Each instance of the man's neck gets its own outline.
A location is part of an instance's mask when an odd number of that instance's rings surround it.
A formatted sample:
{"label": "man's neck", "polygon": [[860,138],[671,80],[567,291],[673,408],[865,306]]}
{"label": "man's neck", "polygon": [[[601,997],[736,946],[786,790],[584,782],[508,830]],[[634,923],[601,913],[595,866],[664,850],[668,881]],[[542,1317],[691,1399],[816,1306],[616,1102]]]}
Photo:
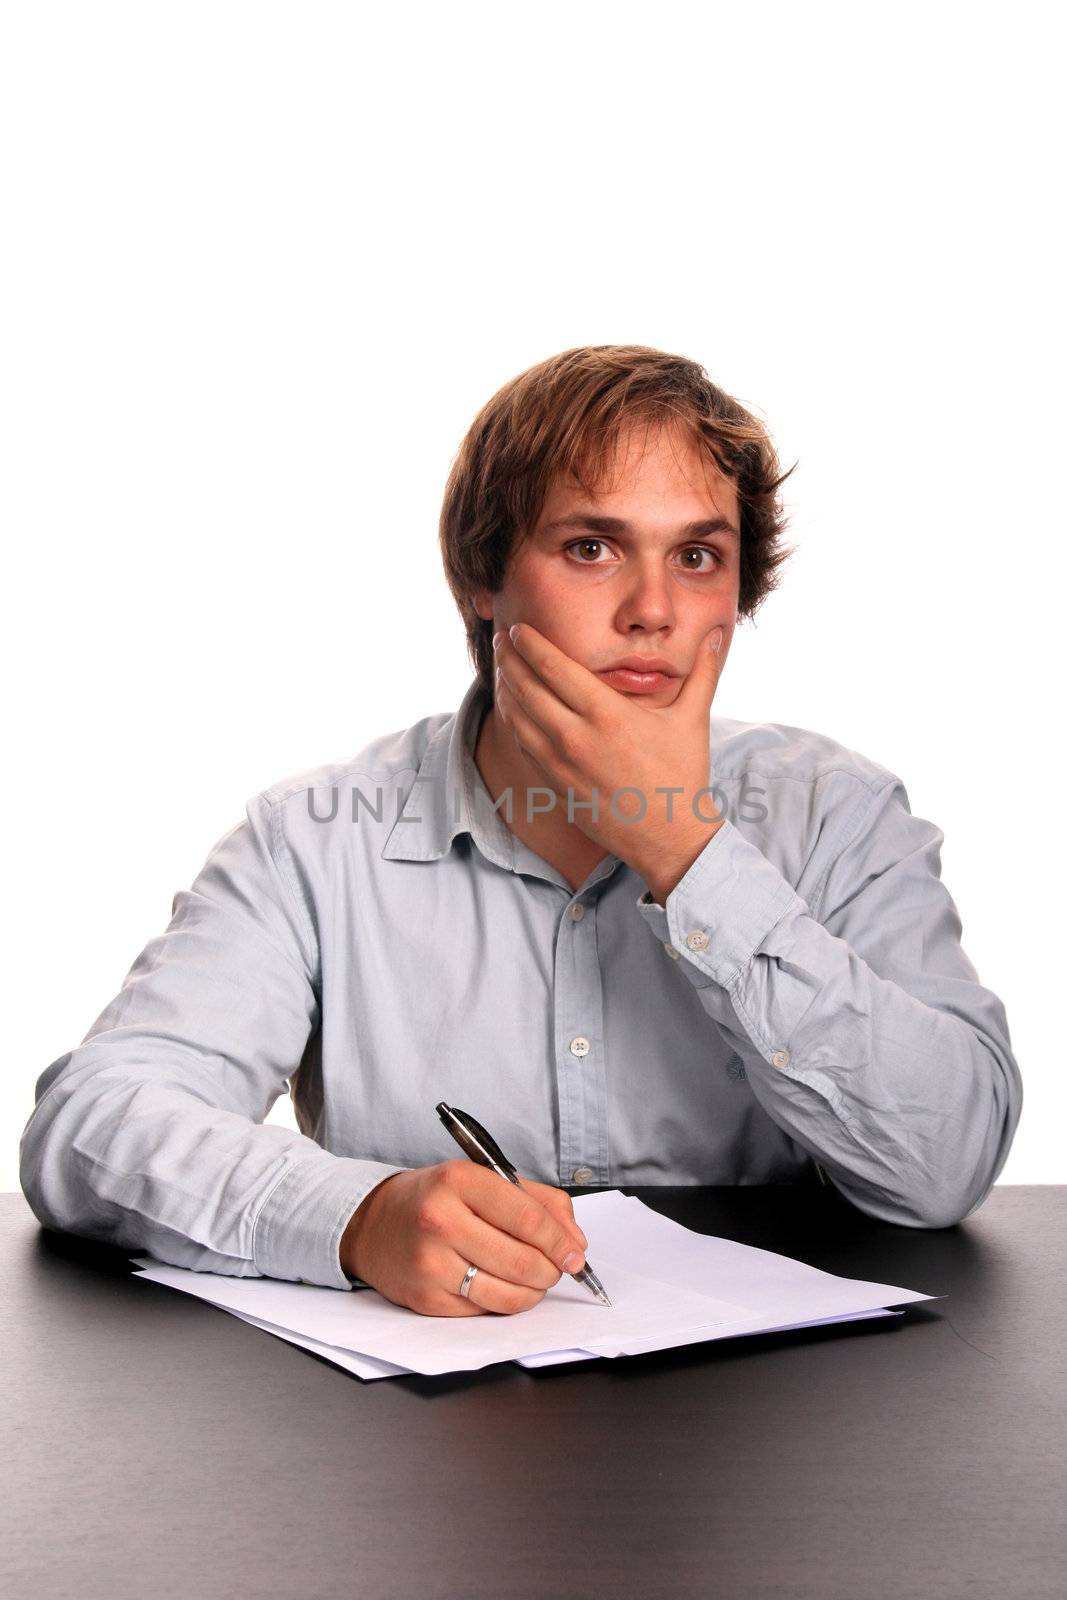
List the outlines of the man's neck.
{"label": "man's neck", "polygon": [[[511,734],[502,728],[493,705],[484,714],[475,742],[474,763],[493,802],[511,788],[510,822],[506,800],[498,813],[513,833],[545,860],[558,869],[576,889],[596,866],[608,853],[566,817],[566,803],[557,798],[551,811],[538,811],[533,808],[546,804],[544,775],[519,751]],[[528,803],[527,790],[542,791],[531,795]]]}

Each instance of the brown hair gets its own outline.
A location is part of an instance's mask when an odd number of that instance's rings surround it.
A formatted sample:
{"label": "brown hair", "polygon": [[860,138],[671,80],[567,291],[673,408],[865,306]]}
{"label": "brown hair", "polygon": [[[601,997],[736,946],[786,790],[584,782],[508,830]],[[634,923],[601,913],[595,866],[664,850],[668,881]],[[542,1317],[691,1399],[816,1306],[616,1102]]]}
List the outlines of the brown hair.
{"label": "brown hair", "polygon": [[571,472],[588,494],[601,479],[603,467],[624,426],[641,419],[651,425],[677,423],[736,487],[740,516],[739,618],[749,618],[779,582],[778,568],[795,550],[780,543],[787,521],[777,491],[796,467],[781,475],[774,445],[765,426],[709,378],[703,368],[692,360],[640,345],[604,345],[572,348],[534,366],[507,382],[479,411],[458,449],[447,481],[440,518],[439,539],[447,579],[466,628],[470,660],[491,699],[493,691],[492,623],[478,616],[471,592],[480,586],[499,593],[513,548],[536,524],[552,481],[561,473]]}

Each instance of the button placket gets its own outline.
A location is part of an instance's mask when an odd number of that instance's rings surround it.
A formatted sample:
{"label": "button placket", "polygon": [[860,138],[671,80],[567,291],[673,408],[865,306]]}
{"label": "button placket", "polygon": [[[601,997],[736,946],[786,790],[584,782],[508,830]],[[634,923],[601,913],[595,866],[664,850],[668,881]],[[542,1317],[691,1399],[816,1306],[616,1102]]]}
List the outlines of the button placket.
{"label": "button placket", "polygon": [[[554,1031],[559,1114],[559,1170],[562,1183],[600,1182],[608,1170],[606,1077],[603,1056],[603,984],[596,952],[596,901],[576,902],[569,907],[569,928],[562,930],[555,949]],[[589,1173],[587,1178],[574,1178],[575,1172]]]}

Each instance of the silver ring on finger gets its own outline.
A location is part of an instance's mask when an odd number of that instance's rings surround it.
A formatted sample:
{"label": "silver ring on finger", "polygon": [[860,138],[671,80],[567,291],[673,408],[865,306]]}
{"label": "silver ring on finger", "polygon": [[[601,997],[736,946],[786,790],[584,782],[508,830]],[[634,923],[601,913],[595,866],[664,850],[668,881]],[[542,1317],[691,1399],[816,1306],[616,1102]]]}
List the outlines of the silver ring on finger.
{"label": "silver ring on finger", "polygon": [[459,1296],[465,1298],[469,1298],[470,1287],[474,1277],[478,1271],[478,1267],[474,1265],[469,1265],[462,1283],[458,1291]]}

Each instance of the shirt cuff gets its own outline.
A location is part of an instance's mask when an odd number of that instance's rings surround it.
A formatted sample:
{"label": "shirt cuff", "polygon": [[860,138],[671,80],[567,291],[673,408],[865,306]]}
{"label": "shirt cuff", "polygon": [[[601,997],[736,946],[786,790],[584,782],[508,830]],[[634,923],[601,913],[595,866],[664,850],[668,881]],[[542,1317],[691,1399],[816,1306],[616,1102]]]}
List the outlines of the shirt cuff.
{"label": "shirt cuff", "polygon": [[656,938],[677,952],[688,980],[699,989],[713,982],[729,989],[772,929],[791,911],[808,909],[804,901],[774,865],[726,818],[661,906],[656,903],[647,888],[635,903]]}
{"label": "shirt cuff", "polygon": [[293,1164],[277,1182],[260,1209],[253,1230],[252,1252],[255,1268],[264,1276],[347,1290],[361,1280],[348,1278],[340,1264],[340,1241],[353,1212],[376,1185],[405,1168],[375,1161],[340,1157],[324,1151]]}

